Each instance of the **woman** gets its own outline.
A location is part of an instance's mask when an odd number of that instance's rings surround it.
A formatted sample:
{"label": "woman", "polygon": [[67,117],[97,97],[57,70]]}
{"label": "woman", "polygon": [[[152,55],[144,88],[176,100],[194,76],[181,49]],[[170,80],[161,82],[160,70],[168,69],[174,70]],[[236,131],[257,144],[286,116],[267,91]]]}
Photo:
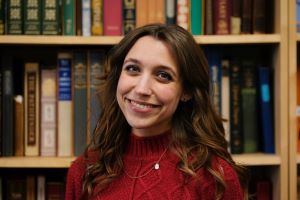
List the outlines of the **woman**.
{"label": "woman", "polygon": [[207,62],[202,52],[190,33],[178,26],[169,26],[157,24],[152,24],[136,29],[125,36],[109,53],[107,64],[108,72],[104,87],[101,91],[102,113],[95,130],[92,141],[84,155],[75,160],[69,170],[67,180],[66,199],[179,199],[227,199],[234,200],[246,198],[246,179],[244,169],[233,161],[228,151],[221,119],[214,110],[210,98],[210,85]]}

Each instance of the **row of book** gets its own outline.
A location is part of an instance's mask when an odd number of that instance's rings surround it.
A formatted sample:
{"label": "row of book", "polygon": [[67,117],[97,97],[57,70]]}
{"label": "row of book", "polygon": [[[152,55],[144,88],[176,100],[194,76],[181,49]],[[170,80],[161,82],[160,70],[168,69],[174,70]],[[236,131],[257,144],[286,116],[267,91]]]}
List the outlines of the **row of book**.
{"label": "row of book", "polygon": [[19,199],[36,200],[47,200],[45,199],[54,200],[63,200],[65,196],[65,180],[54,180],[48,176],[43,174],[29,174],[25,175],[20,173],[18,176],[14,176],[10,175],[6,176],[5,175],[0,177],[0,199],[15,200]]}
{"label": "row of book", "polygon": [[[3,109],[2,115],[1,144],[2,145],[1,152],[2,156],[78,156],[83,152],[96,125],[101,109],[98,101],[99,97],[97,90],[102,81],[101,78],[104,69],[103,64],[105,57],[105,50],[93,50],[88,51],[84,50],[80,51],[59,52],[57,56],[57,64],[53,66],[42,65],[42,62],[24,62],[21,67],[24,68],[23,76],[19,76],[13,72],[13,65],[10,57],[2,57],[2,78],[3,83],[2,100],[1,105]],[[22,87],[24,84],[24,91],[14,92],[13,89]],[[19,85],[12,85],[19,80]]]}
{"label": "row of book", "polygon": [[224,122],[224,126],[226,133],[226,138],[230,145],[230,150],[232,154],[261,152],[266,153],[274,153],[274,138],[272,84],[272,69],[259,64],[256,60],[255,55],[252,57],[235,56],[234,58],[225,56],[219,49],[213,48],[206,48],[205,51],[207,55],[209,66],[209,70],[212,83],[212,100],[218,113],[220,113],[222,117],[228,121]]}
{"label": "row of book", "polygon": [[238,34],[265,33],[273,31],[270,24],[273,24],[271,2],[264,0],[27,0],[23,1],[9,0],[0,0],[0,34],[51,35],[81,35],[85,36],[98,35],[122,35],[127,33],[137,27],[151,23],[156,23],[177,24],[190,31],[193,35],[230,34]]}

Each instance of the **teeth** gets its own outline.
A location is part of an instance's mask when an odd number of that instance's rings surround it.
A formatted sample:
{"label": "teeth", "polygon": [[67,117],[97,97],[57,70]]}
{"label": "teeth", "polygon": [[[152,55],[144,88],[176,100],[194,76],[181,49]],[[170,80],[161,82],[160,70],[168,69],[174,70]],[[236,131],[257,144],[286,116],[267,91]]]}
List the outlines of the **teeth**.
{"label": "teeth", "polygon": [[147,108],[151,108],[154,106],[143,104],[141,104],[131,100],[131,104],[139,108],[143,109]]}

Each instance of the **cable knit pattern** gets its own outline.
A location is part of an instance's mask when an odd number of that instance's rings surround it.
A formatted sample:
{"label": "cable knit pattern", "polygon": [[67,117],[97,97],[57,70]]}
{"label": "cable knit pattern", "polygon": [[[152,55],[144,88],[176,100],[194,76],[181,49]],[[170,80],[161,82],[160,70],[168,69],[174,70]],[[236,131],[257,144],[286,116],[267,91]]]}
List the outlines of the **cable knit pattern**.
{"label": "cable knit pattern", "polygon": [[[160,168],[157,170],[154,169],[144,177],[135,179],[130,178],[124,173],[116,180],[112,183],[94,199],[105,200],[127,200],[131,199],[154,200],[202,200],[215,200],[215,181],[209,173],[202,169],[197,170],[197,178],[193,178],[185,179],[183,173],[176,168],[179,158],[167,150],[160,162]],[[132,135],[126,152],[123,158],[124,163],[124,167],[127,173],[132,176],[137,176],[145,174],[155,163],[163,153],[169,144],[169,139],[170,133],[157,136],[142,138]],[[82,178],[87,165],[91,162],[95,162],[96,154],[91,152],[89,156],[88,160],[82,156],[77,158],[72,164],[68,173],[66,191],[66,200],[78,200],[82,190]],[[219,157],[214,160],[213,166],[223,171],[226,184],[226,188],[223,199],[226,200],[242,200],[242,192],[237,175],[230,165]]]}

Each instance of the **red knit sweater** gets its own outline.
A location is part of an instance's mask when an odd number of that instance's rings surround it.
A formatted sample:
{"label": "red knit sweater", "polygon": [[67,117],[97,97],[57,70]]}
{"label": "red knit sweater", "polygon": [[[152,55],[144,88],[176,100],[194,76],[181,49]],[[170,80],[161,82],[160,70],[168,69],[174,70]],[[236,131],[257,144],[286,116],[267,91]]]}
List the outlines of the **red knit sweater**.
{"label": "red knit sweater", "polygon": [[[112,183],[94,199],[105,200],[127,200],[131,199],[154,200],[181,200],[188,199],[215,200],[215,181],[212,176],[206,171],[200,168],[197,172],[198,178],[190,178],[186,180],[182,172],[177,169],[178,157],[173,154],[168,150],[163,156],[159,164],[160,168],[157,170],[153,169],[150,173],[143,177],[134,179],[129,177],[124,173],[116,180]],[[132,135],[126,152],[123,158],[125,171],[131,176],[138,176],[143,174],[148,171],[165,151],[169,143],[169,134],[162,134],[164,135],[142,138]],[[89,163],[95,162],[96,158],[95,153],[90,153],[88,160],[82,156],[77,158],[72,164],[68,172],[65,200],[78,200],[82,190],[82,178],[86,168]],[[241,200],[243,195],[236,172],[232,168],[228,163],[218,157],[214,161],[213,166],[217,167],[224,172],[224,178],[226,185],[225,192],[223,198],[225,200]]]}

